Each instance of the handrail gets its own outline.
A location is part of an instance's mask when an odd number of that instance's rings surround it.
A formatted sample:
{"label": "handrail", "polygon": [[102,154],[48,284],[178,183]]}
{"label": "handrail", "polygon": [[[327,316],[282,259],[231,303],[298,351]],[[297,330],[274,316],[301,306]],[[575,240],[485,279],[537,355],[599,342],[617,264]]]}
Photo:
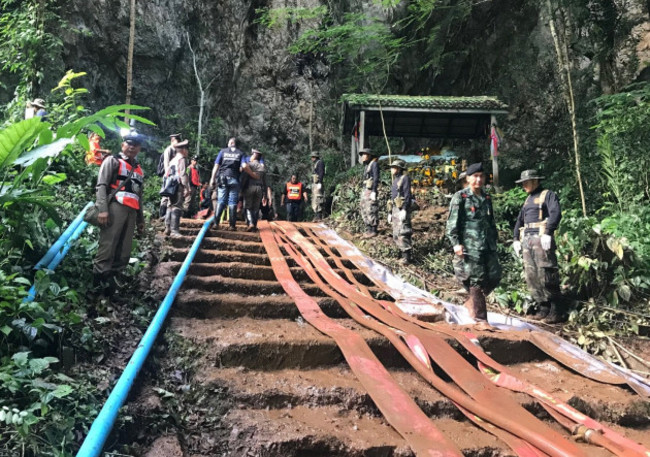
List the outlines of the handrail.
{"label": "handrail", "polygon": [[39,269],[49,264],[53,258],[57,255],[67,241],[74,232],[79,224],[83,222],[83,218],[86,212],[94,203],[89,201],[86,206],[82,210],[70,224],[55,243],[50,248],[47,252],[39,261],[35,266],[34,269]]}
{"label": "handrail", "polygon": [[[88,224],[83,219],[86,212],[93,204],[93,202],[89,202],[69,225],[57,240],[35,266],[34,269],[42,269],[45,265],[47,269],[54,270],[61,262],[71,247],[73,242],[82,234]],[[29,289],[27,297],[24,298],[23,302],[30,302],[34,300],[36,296],[36,284],[33,284]]]}
{"label": "handrail", "polygon": [[187,255],[168,292],[119,379],[92,425],[87,436],[75,457],[95,457],[99,456],[117,417],[120,408],[124,403],[130,390],[154,343],[171,307],[176,295],[182,284],[188,270],[214,217],[210,217],[204,224]]}

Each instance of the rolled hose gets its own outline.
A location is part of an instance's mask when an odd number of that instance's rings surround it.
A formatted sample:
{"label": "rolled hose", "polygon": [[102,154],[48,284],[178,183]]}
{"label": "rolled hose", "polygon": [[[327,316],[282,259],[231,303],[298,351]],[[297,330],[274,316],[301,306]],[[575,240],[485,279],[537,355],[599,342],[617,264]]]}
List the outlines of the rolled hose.
{"label": "rolled hose", "polygon": [[202,241],[214,218],[210,217],[204,224],[188,253],[168,292],[120,377],[105,403],[92,425],[86,438],[76,456],[81,457],[94,457],[99,456],[117,417],[119,410],[124,403],[133,384],[151,349],[168,314],[175,297],[200,246]]}

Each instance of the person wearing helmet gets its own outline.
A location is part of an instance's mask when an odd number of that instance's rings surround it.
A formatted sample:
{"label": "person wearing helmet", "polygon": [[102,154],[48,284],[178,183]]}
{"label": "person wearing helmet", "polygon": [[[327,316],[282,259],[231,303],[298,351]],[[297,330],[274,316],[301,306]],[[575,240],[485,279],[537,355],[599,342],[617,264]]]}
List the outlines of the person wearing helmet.
{"label": "person wearing helmet", "polygon": [[501,277],[501,269],[497,255],[497,231],[491,198],[484,188],[485,180],[482,163],[474,163],[468,167],[466,173],[467,187],[455,193],[451,200],[449,214],[446,229],[446,234],[452,245],[455,254],[453,263],[455,275],[469,293],[469,298],[464,304],[472,318],[478,321],[487,322],[486,296],[499,284]]}
{"label": "person wearing helmet", "polygon": [[364,164],[363,185],[360,201],[361,216],[366,227],[366,231],[362,238],[371,238],[378,235],[379,212],[377,198],[377,192],[380,174],[377,155],[368,148],[364,148],[359,152],[361,161]]}
{"label": "person wearing helmet", "polygon": [[323,215],[323,205],[324,199],[323,182],[325,171],[324,161],[322,160],[319,152],[311,152],[312,170],[312,181],[313,185],[312,192],[312,208],[314,213],[314,217],[313,221],[316,222],[321,220]]}
{"label": "person wearing helmet", "polygon": [[404,264],[411,263],[412,259],[412,249],[411,204],[412,200],[411,187],[411,181],[406,170],[406,166],[404,161],[399,159],[393,161],[390,166],[391,174],[393,179],[391,189],[391,199],[389,202],[390,209],[389,222],[392,222],[393,235],[393,239],[401,254],[401,258],[400,262]]}
{"label": "person wearing helmet", "polygon": [[534,317],[540,319],[547,323],[558,323],[566,320],[560,288],[558,264],[555,249],[554,233],[558,226],[561,219],[561,210],[559,200],[555,193],[547,189],[543,189],[539,182],[545,177],[539,175],[535,170],[526,170],[521,173],[520,179],[514,182],[521,184],[528,196],[518,216],[514,229],[513,249],[518,256],[523,253],[524,272],[528,289],[539,310]]}

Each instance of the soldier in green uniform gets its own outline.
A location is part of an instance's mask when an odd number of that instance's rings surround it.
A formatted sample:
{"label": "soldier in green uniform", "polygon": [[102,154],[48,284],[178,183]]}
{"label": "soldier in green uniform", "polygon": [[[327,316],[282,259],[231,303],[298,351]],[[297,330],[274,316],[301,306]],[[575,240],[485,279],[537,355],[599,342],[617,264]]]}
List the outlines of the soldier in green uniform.
{"label": "soldier in green uniform", "polygon": [[399,159],[392,162],[391,166],[391,174],[393,178],[391,189],[391,199],[389,202],[390,209],[389,222],[392,222],[393,234],[393,238],[401,253],[401,263],[407,264],[411,262],[412,245],[411,208],[412,199],[410,178],[406,172],[406,165],[404,161]]}
{"label": "soldier in green uniform", "polygon": [[312,192],[312,207],[314,214],[313,222],[316,222],[321,220],[323,216],[323,203],[324,199],[323,182],[325,171],[325,166],[319,152],[311,152],[311,160],[313,165],[312,170],[312,181],[313,185]]}
{"label": "soldier in green uniform", "polygon": [[451,243],[455,252],[454,264],[455,276],[469,293],[469,298],[465,303],[471,317],[481,321],[487,321],[486,296],[497,286],[501,278],[501,269],[497,256],[497,232],[490,195],[484,191],[485,178],[482,163],[476,163],[469,166],[466,172],[467,187],[459,191],[452,197],[446,231],[447,236]]}
{"label": "soldier in green uniform", "polygon": [[364,164],[363,185],[360,201],[360,208],[363,221],[366,226],[366,232],[362,238],[371,238],[378,235],[379,211],[377,199],[377,191],[379,180],[379,172],[378,157],[369,148],[365,148],[360,151],[361,162]]}
{"label": "soldier in green uniform", "polygon": [[526,170],[521,173],[520,179],[515,183],[521,183],[528,196],[519,214],[514,230],[513,248],[518,256],[523,249],[523,257],[524,269],[527,285],[532,297],[538,306],[538,313],[533,317],[543,319],[547,323],[558,323],[566,319],[562,304],[557,258],[555,252],[554,234],[561,219],[561,210],[558,197],[554,192],[541,187],[540,182],[544,177],[539,175],[535,170]]}

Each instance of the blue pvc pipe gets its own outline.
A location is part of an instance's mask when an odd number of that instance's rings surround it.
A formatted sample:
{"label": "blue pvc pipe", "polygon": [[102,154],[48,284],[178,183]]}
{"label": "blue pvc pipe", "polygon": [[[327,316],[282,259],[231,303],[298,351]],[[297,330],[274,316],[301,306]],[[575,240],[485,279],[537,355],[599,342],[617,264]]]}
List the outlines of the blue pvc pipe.
{"label": "blue pvc pipe", "polygon": [[[73,243],[83,232],[87,226],[87,222],[83,221],[83,217],[88,208],[94,204],[90,201],[70,224],[56,242],[52,246],[39,262],[36,264],[35,269],[40,269],[44,266],[50,270],[54,270],[61,262],[71,247]],[[23,302],[30,302],[34,300],[36,296],[36,285],[34,284],[29,289],[27,297],[24,298]]]}
{"label": "blue pvc pipe", "polygon": [[124,403],[131,388],[153,345],[165,320],[177,293],[182,284],[187,272],[214,217],[210,217],[203,225],[173,282],[168,292],[147,330],[138,345],[127,365],[97,417],[94,421],[76,457],[95,457],[99,456],[117,417],[119,410]]}
{"label": "blue pvc pipe", "polygon": [[[47,266],[47,270],[54,270],[62,261],[74,243],[84,231],[89,223],[83,221],[77,225],[76,228],[63,245],[61,250],[57,253]],[[30,287],[27,297],[22,301],[29,302],[34,300],[36,296],[36,283]]]}
{"label": "blue pvc pipe", "polygon": [[94,203],[90,201],[70,224],[48,251],[39,261],[34,268],[39,269],[49,264],[61,249],[69,238],[74,232],[79,224],[83,222],[83,218],[87,209],[91,207]]}

